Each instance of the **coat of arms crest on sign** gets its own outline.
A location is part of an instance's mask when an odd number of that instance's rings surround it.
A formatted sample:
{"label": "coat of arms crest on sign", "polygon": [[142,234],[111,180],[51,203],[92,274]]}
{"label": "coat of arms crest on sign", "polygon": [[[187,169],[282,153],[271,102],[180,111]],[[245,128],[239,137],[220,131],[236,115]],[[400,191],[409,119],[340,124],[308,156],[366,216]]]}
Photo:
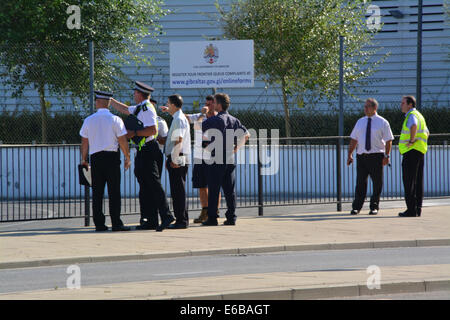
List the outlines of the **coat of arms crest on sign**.
{"label": "coat of arms crest on sign", "polygon": [[207,63],[212,64],[215,62],[216,62],[219,57],[219,53],[217,47],[216,47],[212,44],[210,44],[205,48],[203,57]]}

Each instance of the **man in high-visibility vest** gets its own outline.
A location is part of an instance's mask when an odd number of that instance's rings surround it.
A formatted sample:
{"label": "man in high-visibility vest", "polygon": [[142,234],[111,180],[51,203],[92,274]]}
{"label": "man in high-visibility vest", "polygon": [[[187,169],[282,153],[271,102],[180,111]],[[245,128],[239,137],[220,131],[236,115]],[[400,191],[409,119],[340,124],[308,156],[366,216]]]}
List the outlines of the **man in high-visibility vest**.
{"label": "man in high-visibility vest", "polygon": [[422,207],[424,183],[423,177],[424,169],[424,156],[427,151],[427,143],[429,132],[424,118],[420,112],[416,109],[416,99],[412,96],[403,96],[401,104],[401,111],[406,114],[402,127],[399,143],[399,150],[403,157],[402,162],[402,173],[405,196],[405,200],[407,207],[406,211],[399,213],[399,217],[413,217],[421,215]]}

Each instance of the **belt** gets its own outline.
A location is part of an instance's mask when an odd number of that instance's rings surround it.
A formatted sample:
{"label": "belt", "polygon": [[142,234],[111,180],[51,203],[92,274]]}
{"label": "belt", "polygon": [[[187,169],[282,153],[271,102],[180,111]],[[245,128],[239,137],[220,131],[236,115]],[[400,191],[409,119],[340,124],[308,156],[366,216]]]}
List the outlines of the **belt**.
{"label": "belt", "polygon": [[[169,159],[171,162],[171,155],[168,155],[166,156],[168,160]],[[179,152],[178,156],[183,156],[186,154],[180,153]]]}
{"label": "belt", "polygon": [[141,147],[141,150],[137,149],[138,153],[140,151],[144,151],[149,149],[151,147],[155,145],[157,145],[157,143],[155,139],[153,139],[149,141]]}
{"label": "belt", "polygon": [[116,154],[120,151],[118,150],[116,151],[99,151],[92,154],[89,156],[92,156],[104,154]]}
{"label": "belt", "polygon": [[363,157],[371,156],[380,155],[384,155],[384,153],[363,153],[361,154],[356,154],[359,156],[365,156]]}

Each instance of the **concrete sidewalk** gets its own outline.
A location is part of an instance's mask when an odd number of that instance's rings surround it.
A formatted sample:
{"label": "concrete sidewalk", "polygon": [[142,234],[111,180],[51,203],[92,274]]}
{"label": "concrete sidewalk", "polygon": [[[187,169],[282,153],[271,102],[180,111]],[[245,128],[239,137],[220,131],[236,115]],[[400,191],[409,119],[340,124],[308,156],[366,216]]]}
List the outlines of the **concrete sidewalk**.
{"label": "concrete sidewalk", "polygon": [[309,214],[295,214],[246,218],[237,219],[237,226],[224,226],[206,227],[191,223],[190,228],[181,230],[114,232],[95,233],[93,227],[89,227],[10,231],[0,231],[0,269],[95,262],[144,259],[214,254],[230,254],[306,250],[371,248],[416,246],[450,245],[450,206],[425,207],[421,217],[411,218],[398,218],[398,209],[384,209],[376,216],[369,216],[367,211],[353,217],[347,213],[330,212]]}
{"label": "concrete sidewalk", "polygon": [[[166,230],[161,233],[153,231],[110,232],[96,233],[93,227],[40,229],[13,231],[0,231],[0,269],[54,265],[66,265],[79,263],[128,260],[220,254],[236,254],[304,250],[316,250],[450,245],[450,206],[425,207],[421,218],[398,218],[398,209],[385,209],[376,216],[369,216],[366,211],[354,217],[346,213],[331,212],[304,214],[292,214],[238,219],[236,226],[204,227],[192,224],[188,230]],[[366,269],[307,272],[285,272],[193,278],[88,286],[82,286],[80,290],[58,289],[0,294],[0,299],[210,299],[220,300],[241,299],[259,300],[270,299],[309,299],[407,292],[425,292],[437,290],[450,290],[450,265],[426,265],[422,266],[381,267],[381,289],[369,290],[367,286],[368,274]]]}
{"label": "concrete sidewalk", "polygon": [[384,294],[422,292],[428,292],[442,290],[450,291],[450,265],[408,266],[386,267],[380,268],[380,286],[369,289],[367,282],[370,276],[365,269],[353,269],[333,271],[283,272],[234,275],[166,280],[135,282],[89,286],[82,285],[80,289],[57,288],[44,290],[0,294],[0,300],[47,300],[59,299],[63,300],[132,299],[152,299],[226,300],[283,300],[316,299],[363,296],[378,294]]}

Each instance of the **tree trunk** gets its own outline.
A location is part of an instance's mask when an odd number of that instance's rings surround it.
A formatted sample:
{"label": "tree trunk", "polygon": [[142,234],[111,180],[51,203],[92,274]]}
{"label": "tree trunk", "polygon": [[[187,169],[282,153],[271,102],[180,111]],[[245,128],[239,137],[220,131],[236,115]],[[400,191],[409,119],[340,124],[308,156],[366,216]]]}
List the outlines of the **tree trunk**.
{"label": "tree trunk", "polygon": [[285,116],[285,123],[286,137],[291,137],[291,133],[290,118],[289,108],[287,96],[286,91],[286,83],[283,77],[282,82],[282,86],[283,104]]}
{"label": "tree trunk", "polygon": [[45,102],[45,86],[43,83],[39,83],[38,92],[39,92],[41,111],[41,143],[43,144],[47,143],[47,110]]}

